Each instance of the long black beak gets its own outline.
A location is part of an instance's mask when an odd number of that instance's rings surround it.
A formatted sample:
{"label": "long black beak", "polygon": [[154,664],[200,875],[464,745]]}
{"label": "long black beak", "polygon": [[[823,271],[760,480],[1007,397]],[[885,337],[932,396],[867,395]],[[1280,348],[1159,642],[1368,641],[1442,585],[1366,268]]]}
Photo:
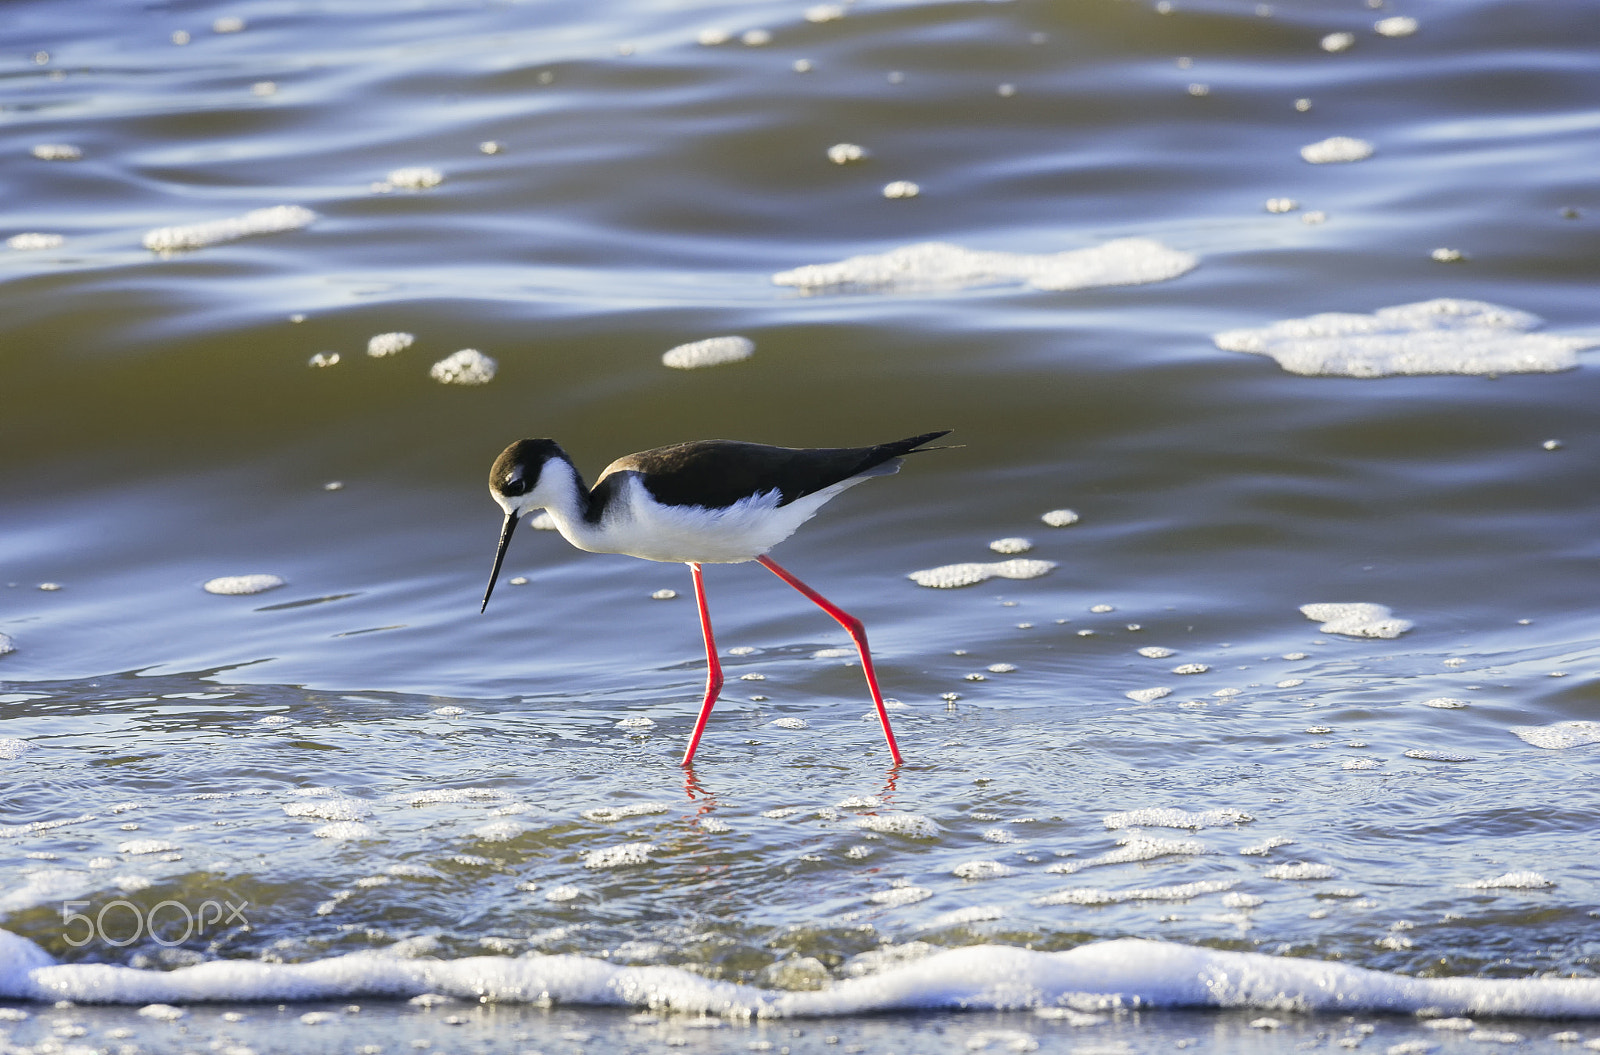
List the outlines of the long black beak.
{"label": "long black beak", "polygon": [[491,574],[480,610],[480,615],[485,611],[499,575],[508,546],[521,515],[514,512],[507,512],[500,536]]}

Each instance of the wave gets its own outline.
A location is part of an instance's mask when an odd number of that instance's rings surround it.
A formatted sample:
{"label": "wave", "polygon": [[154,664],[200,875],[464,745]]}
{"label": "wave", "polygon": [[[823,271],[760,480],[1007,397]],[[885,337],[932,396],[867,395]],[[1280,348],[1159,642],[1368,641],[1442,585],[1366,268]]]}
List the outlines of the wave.
{"label": "wave", "polygon": [[714,981],[671,966],[618,966],[582,956],[471,957],[453,960],[408,959],[387,951],[356,953],[293,965],[223,959],[163,972],[103,964],[61,964],[25,938],[0,930],[0,998],[115,1004],[329,1000],[356,997],[408,998],[430,993],[495,1002],[549,1002],[752,1018],[823,1017],[910,1010],[1168,1007],[1255,1008],[1284,1011],[1349,1011],[1494,1015],[1546,1018],[1600,1017],[1600,979],[1540,978],[1518,979],[1418,978],[1328,962],[1211,949],[1143,939],[1113,939],[1055,953],[988,945],[941,951],[868,977],[843,980],[822,991],[788,992]]}

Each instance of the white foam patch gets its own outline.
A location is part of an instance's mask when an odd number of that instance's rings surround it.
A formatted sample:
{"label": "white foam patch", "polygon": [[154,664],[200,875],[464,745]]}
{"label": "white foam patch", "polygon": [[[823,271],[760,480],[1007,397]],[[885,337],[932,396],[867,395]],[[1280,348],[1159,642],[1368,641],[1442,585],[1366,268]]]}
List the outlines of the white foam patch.
{"label": "white foam patch", "polygon": [[71,144],[51,143],[34,145],[30,152],[36,159],[54,161],[72,161],[81,160],[83,153],[80,147]]}
{"label": "white foam patch", "polygon": [[291,817],[307,817],[333,821],[350,821],[359,820],[370,815],[372,811],[370,805],[363,800],[341,796],[337,797],[314,799],[310,801],[289,803],[282,807],[284,813]]}
{"label": "white foam patch", "polygon": [[1169,687],[1153,687],[1139,690],[1132,690],[1124,694],[1126,698],[1138,703],[1150,703],[1170,695],[1173,690]]}
{"label": "white foam patch", "polygon": [[662,364],[677,369],[694,369],[726,364],[747,359],[752,356],[755,348],[754,342],[746,337],[731,335],[710,338],[677,346],[662,354]]}
{"label": "white foam patch", "polygon": [[1389,37],[1402,37],[1414,34],[1419,29],[1419,23],[1417,19],[1406,16],[1392,16],[1381,19],[1374,23],[1374,29],[1378,34]]}
{"label": "white foam patch", "polygon": [[951,873],[959,878],[973,880],[1000,878],[1014,874],[1013,868],[1000,862],[991,860],[974,860],[956,864]]}
{"label": "white foam patch", "polygon": [[1176,654],[1176,650],[1161,646],[1148,646],[1137,649],[1137,653],[1142,657],[1156,659],[1168,658]]}
{"label": "white foam patch", "polygon": [[438,185],[444,181],[444,175],[435,168],[423,166],[414,166],[392,170],[385,179],[391,186],[415,190],[427,189]]}
{"label": "white foam patch", "polygon": [[1286,372],[1308,376],[1340,376],[1370,378],[1403,375],[1450,374],[1472,375],[1557,372],[1577,367],[1576,352],[1600,345],[1600,337],[1532,334],[1544,322],[1536,315],[1480,301],[1442,298],[1383,308],[1372,314],[1328,313],[1277,322],[1265,327],[1237,329],[1216,334],[1213,341],[1219,349],[1272,356]]}
{"label": "white foam patch", "polygon": [[16,646],[13,639],[4,633],[0,633],[0,655],[4,655],[8,653],[16,651]]}
{"label": "white foam patch", "polygon": [[1075,510],[1064,508],[1047,511],[1040,518],[1042,522],[1051,527],[1064,527],[1078,523],[1081,517]]}
{"label": "white foam patch", "polygon": [[804,292],[945,290],[1020,284],[1032,289],[1058,291],[1152,283],[1175,278],[1197,267],[1198,257],[1149,239],[1128,238],[1109,241],[1099,246],[1050,254],[1035,254],[973,250],[943,242],[918,243],[879,254],[860,255],[834,263],[810,265],[774,274],[773,284],[798,288]]}
{"label": "white foam patch", "polygon": [[180,848],[175,844],[165,840],[154,838],[145,838],[125,841],[117,846],[118,853],[134,856],[176,851]]}
{"label": "white foam patch", "polygon": [[367,346],[367,355],[371,357],[386,357],[394,355],[410,347],[415,342],[415,335],[405,332],[389,332],[375,335],[369,339]]}
{"label": "white foam patch", "polygon": [[7,760],[14,760],[34,749],[35,745],[24,739],[12,738],[0,738],[0,759]]}
{"label": "white foam patch", "polygon": [[776,727],[791,730],[796,730],[808,728],[808,723],[804,718],[792,717],[781,717],[772,721],[770,724]]}
{"label": "white foam patch", "polygon": [[473,386],[487,384],[495,377],[498,362],[475,349],[460,350],[433,364],[428,372],[431,378],[441,383]]}
{"label": "white foam patch", "polygon": [[1199,855],[1209,852],[1203,844],[1195,840],[1176,840],[1137,836],[1131,836],[1120,839],[1117,848],[1100,855],[1080,861],[1061,862],[1050,866],[1045,871],[1056,874],[1073,874],[1085,868],[1146,861],[1169,855]]}
{"label": "white foam patch", "polygon": [[1498,876],[1460,885],[1470,889],[1543,889],[1557,885],[1536,871],[1514,871]]}
{"label": "white foam patch", "polygon": [[1057,562],[1022,558],[1015,558],[1005,561],[982,563],[976,562],[954,564],[912,572],[907,577],[919,585],[932,588],[954,588],[972,585],[994,578],[1021,580],[1040,577],[1057,567]]}
{"label": "white foam patch", "polygon": [[260,593],[286,585],[285,580],[275,575],[267,574],[236,575],[213,578],[202,585],[206,592],[219,595],[247,595]]}
{"label": "white foam patch", "polygon": [[616,724],[616,728],[629,729],[646,729],[653,728],[656,724],[652,719],[642,716],[633,716],[619,720]]}
{"label": "white foam patch", "polygon": [[670,804],[659,802],[644,802],[630,804],[618,807],[598,807],[583,811],[581,815],[586,820],[608,823],[627,818],[665,813],[669,812],[672,808]]}
{"label": "white foam patch", "polygon": [[298,963],[220,960],[172,969],[142,969],[99,963],[58,964],[36,944],[0,930],[0,998],[51,1003],[62,999],[96,1003],[311,1002],[359,997],[406,999],[426,994],[514,1004],[548,998],[559,1004],[646,1008],[688,1014],[768,1018],[832,1016],[934,1008],[985,1010],[1048,1008],[1088,995],[1104,1006],[1213,1007],[1295,1011],[1411,1013],[1427,1007],[1437,1014],[1555,1018],[1600,1017],[1600,980],[1584,978],[1420,978],[1304,958],[1229,951],[1133,938],[1096,942],[1058,953],[984,944],[942,951],[813,991],[776,991],[712,980],[672,966],[622,966],[575,955],[482,956],[451,960],[403,957],[391,952],[361,952]]}
{"label": "white foam patch", "polygon": [[1448,762],[1467,762],[1474,761],[1476,757],[1434,749],[1413,748],[1402,752],[1406,757],[1421,760]]}
{"label": "white foam patch", "polygon": [[10,237],[5,241],[8,247],[15,250],[26,251],[55,249],[61,247],[65,241],[65,237],[59,234],[38,232],[24,232]]}
{"label": "white foam patch", "polygon": [[902,886],[874,892],[867,898],[874,903],[892,907],[918,903],[933,896],[933,891],[929,888],[913,886]]}
{"label": "white foam patch", "polygon": [[1266,878],[1297,881],[1333,878],[1336,870],[1327,864],[1294,862],[1274,866],[1263,873]]}
{"label": "white foam patch", "polygon": [[400,801],[412,806],[419,806],[443,803],[454,803],[478,801],[488,801],[503,802],[511,797],[508,793],[498,789],[469,787],[463,788],[432,789],[424,791],[399,794],[388,797],[392,801]]}
{"label": "white foam patch", "polygon": [[317,218],[315,213],[301,206],[286,205],[254,210],[239,216],[193,224],[164,227],[149,231],[143,238],[144,247],[158,253],[205,247],[256,235],[283,232],[307,227]]}
{"label": "white foam patch", "polygon": [[1413,628],[1412,622],[1394,617],[1391,609],[1380,604],[1364,603],[1313,603],[1300,606],[1300,610],[1307,618],[1321,623],[1320,632],[1356,637],[1394,639]]}
{"label": "white foam patch", "polygon": [[313,830],[311,834],[316,837],[336,841],[367,839],[375,836],[375,831],[369,826],[358,821],[343,820],[323,825]]}
{"label": "white foam patch", "polygon": [[1358,138],[1343,136],[1334,136],[1302,147],[1300,153],[1303,160],[1312,164],[1348,163],[1367,159],[1374,153],[1374,147],[1370,142]]}
{"label": "white foam patch", "polygon": [[585,854],[583,864],[585,868],[597,870],[640,865],[649,863],[651,854],[656,850],[656,845],[646,842],[633,842],[591,851]]}
{"label": "white foam patch", "polygon": [[1552,750],[1566,749],[1600,742],[1600,722],[1576,720],[1559,722],[1544,726],[1512,726],[1509,731],[1532,746]]}
{"label": "white foam patch", "polygon": [[472,834],[475,838],[488,842],[508,842],[528,830],[527,825],[512,820],[501,820],[490,822],[472,829]]}
{"label": "white foam patch", "polygon": [[1007,537],[994,540],[989,543],[989,549],[994,552],[1002,554],[1019,554],[1031,551],[1034,545],[1031,540],[1021,537]]}
{"label": "white foam patch", "polygon": [[1005,908],[995,905],[978,905],[946,912],[934,917],[922,926],[922,930],[933,930],[1001,919],[1006,915]]}
{"label": "white foam patch", "polygon": [[854,818],[856,826],[862,829],[885,834],[895,834],[912,838],[931,839],[938,838],[939,830],[936,824],[929,818],[918,814],[908,813],[889,813],[891,814],[859,815]]}
{"label": "white foam patch", "polygon": [[1438,709],[1462,709],[1469,706],[1469,702],[1458,698],[1446,697],[1436,697],[1422,701],[1422,706]]}
{"label": "white foam patch", "polygon": [[1189,900],[1195,897],[1227,890],[1237,884],[1238,879],[1208,880],[1172,885],[1114,891],[1091,888],[1072,888],[1034,899],[1031,903],[1039,906],[1060,905],[1098,905],[1115,904],[1133,901],[1166,901]]}
{"label": "white foam patch", "polygon": [[1196,830],[1209,827],[1230,826],[1253,822],[1253,816],[1233,808],[1220,808],[1193,812],[1170,808],[1145,808],[1109,814],[1102,820],[1107,829],[1114,830],[1136,827],[1160,827]]}

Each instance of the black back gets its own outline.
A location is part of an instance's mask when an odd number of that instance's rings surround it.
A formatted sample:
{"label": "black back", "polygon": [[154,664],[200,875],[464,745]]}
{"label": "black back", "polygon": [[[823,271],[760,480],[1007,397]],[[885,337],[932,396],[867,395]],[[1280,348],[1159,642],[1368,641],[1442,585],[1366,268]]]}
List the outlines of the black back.
{"label": "black back", "polygon": [[655,500],[668,505],[724,508],[756,493],[778,489],[782,506],[852,477],[863,475],[946,434],[951,430],[941,430],[897,441],[857,448],[788,448],[735,441],[709,440],[688,442],[629,455],[614,462],[594,489],[592,509],[602,509],[610,493],[610,474],[631,470],[642,474],[644,484]]}

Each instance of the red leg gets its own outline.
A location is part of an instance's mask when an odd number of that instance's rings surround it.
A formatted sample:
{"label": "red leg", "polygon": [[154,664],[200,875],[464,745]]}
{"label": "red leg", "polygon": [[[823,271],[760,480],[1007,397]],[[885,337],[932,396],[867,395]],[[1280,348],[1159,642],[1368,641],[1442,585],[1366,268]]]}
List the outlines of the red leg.
{"label": "red leg", "polygon": [[862,663],[866,678],[894,764],[899,766],[903,761],[893,734],[873,666],[863,624],[855,617],[843,611],[766,556],[756,558],[760,563],[819,606],[846,629],[855,643]]}
{"label": "red leg", "polygon": [[690,562],[689,566],[692,575],[707,657],[707,685],[704,701],[681,764],[684,768],[691,767],[693,757],[723,683],[723,673],[719,662],[704,591],[702,570],[700,564]]}

